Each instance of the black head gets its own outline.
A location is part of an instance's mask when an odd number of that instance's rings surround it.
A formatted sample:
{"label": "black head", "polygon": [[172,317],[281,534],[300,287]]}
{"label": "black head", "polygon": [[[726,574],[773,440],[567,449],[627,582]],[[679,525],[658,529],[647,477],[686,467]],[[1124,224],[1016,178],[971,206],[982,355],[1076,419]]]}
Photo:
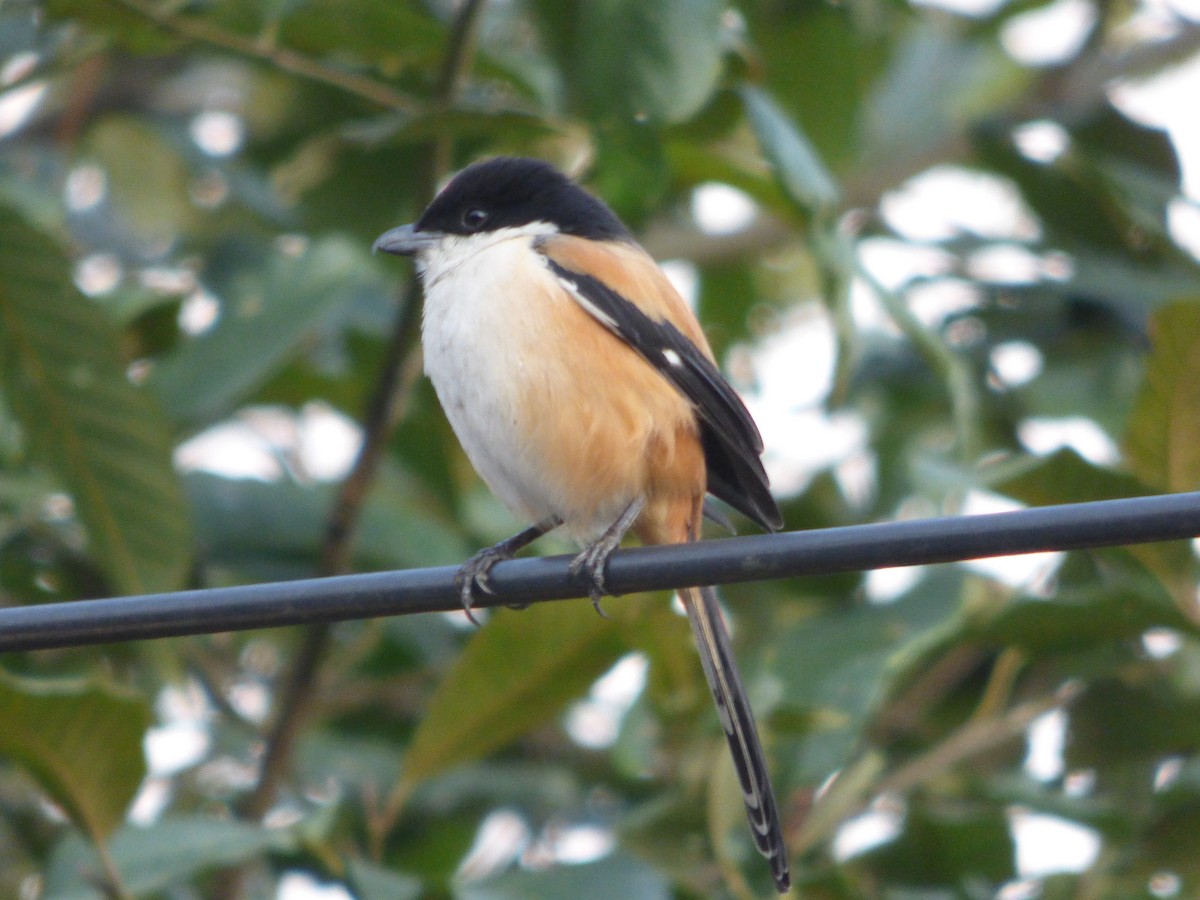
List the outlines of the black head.
{"label": "black head", "polygon": [[629,232],[605,204],[572,182],[553,166],[540,160],[518,157],[499,157],[469,166],[456,176],[433,201],[416,222],[414,230],[466,235],[525,225],[535,222],[547,222],[557,227],[560,232],[593,239],[629,240]]}

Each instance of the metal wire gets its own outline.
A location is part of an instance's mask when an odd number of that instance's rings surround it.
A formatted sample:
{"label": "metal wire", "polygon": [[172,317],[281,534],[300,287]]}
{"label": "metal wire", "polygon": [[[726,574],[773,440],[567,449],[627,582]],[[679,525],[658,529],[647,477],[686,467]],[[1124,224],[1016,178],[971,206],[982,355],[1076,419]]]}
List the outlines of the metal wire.
{"label": "metal wire", "polygon": [[[1200,492],[1045,507],[986,515],[939,518],[713,540],[687,545],[633,549],[614,554],[607,571],[607,584],[614,594],[955,561],[1054,550],[1071,550],[1189,538],[1200,535]],[[0,652],[40,649],[461,609],[452,566],[116,598],[68,602],[0,609]],[[520,559],[498,565],[493,571],[494,595],[481,596],[478,607],[529,603],[586,596],[586,588],[568,574],[568,557]]]}

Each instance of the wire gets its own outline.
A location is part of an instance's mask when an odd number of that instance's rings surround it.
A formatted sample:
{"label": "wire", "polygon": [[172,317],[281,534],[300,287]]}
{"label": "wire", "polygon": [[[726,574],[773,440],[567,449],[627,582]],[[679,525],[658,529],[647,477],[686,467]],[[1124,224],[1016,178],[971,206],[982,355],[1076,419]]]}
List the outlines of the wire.
{"label": "wire", "polygon": [[[895,522],[713,540],[694,544],[632,549],[613,555],[605,579],[613,594],[945,562],[1056,550],[1071,550],[1190,538],[1200,535],[1200,492],[1043,507],[1013,512]],[[462,609],[454,579],[457,567],[439,567],[116,598],[56,603],[0,609],[0,652],[51,648]],[[586,587],[568,574],[568,556],[516,560],[499,564],[492,572],[493,594],[479,597],[478,608],[587,596]]]}

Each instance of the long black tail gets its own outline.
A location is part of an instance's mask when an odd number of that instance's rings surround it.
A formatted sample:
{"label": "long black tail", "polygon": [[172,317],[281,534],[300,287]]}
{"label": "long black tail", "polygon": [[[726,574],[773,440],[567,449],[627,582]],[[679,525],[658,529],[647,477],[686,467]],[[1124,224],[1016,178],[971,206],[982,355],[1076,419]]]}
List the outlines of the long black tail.
{"label": "long black tail", "polygon": [[741,786],[754,840],[759,850],[768,860],[777,889],[784,894],[790,887],[790,877],[786,853],[774,795],[752,712],[743,687],[715,591],[711,588],[689,588],[681,591],[682,600],[691,623],[705,674],[715,701]]}

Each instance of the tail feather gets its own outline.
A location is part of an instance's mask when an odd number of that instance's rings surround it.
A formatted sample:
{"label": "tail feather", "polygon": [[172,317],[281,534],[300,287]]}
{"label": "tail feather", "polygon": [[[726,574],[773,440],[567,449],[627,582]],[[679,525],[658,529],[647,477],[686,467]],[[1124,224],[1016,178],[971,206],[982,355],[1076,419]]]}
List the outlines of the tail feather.
{"label": "tail feather", "polygon": [[680,593],[692,627],[704,671],[715,701],[741,787],[753,836],[758,849],[768,860],[777,889],[784,894],[790,887],[790,878],[785,848],[773,791],[753,715],[741,681],[727,631],[715,592],[712,588],[687,588]]}

